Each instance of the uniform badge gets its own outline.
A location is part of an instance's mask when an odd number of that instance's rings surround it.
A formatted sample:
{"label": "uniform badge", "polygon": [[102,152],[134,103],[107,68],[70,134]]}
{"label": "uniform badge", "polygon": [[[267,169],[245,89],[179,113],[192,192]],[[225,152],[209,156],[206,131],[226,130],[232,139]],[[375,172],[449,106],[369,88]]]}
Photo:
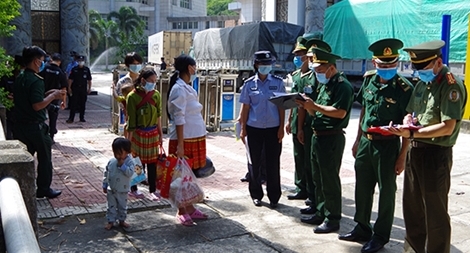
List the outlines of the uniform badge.
{"label": "uniform badge", "polygon": [[387,98],[386,96],[385,101],[392,104],[396,104],[397,102],[398,101],[391,99],[393,98]]}
{"label": "uniform badge", "polygon": [[83,75],[83,79],[84,77],[86,80],[87,76],[88,75]]}
{"label": "uniform badge", "polygon": [[268,53],[264,56],[267,58],[270,58],[270,55]]}
{"label": "uniform badge", "polygon": [[338,77],[338,82],[344,82],[344,78],[341,76]]}
{"label": "uniform badge", "polygon": [[384,56],[388,56],[392,55],[392,49],[389,47],[385,47],[387,48],[384,48],[383,54]]}
{"label": "uniform badge", "polygon": [[276,90],[279,88],[276,86],[269,86],[269,90]]}
{"label": "uniform badge", "polygon": [[449,92],[449,100],[452,102],[457,102],[460,98],[460,94],[457,90],[453,89]]}
{"label": "uniform badge", "polygon": [[315,53],[312,55],[312,60],[313,62],[317,61],[317,57]]}
{"label": "uniform badge", "polygon": [[314,48],[318,48],[319,47],[315,44],[314,44],[310,47]]}
{"label": "uniform badge", "polygon": [[306,94],[311,94],[313,91],[311,86],[307,86],[303,88],[305,89],[302,91]]}
{"label": "uniform badge", "polygon": [[451,72],[447,72],[446,76],[447,82],[448,80],[448,85],[452,85],[456,83],[456,81],[452,73]]}
{"label": "uniform badge", "polygon": [[412,51],[407,52],[409,53],[410,58],[417,58],[416,54]]}

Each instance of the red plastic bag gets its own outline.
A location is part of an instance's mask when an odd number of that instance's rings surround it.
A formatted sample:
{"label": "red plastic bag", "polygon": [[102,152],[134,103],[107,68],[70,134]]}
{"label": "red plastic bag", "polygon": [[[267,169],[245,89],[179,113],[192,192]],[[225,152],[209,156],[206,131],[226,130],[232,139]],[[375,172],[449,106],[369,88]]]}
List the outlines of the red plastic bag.
{"label": "red plastic bag", "polygon": [[191,168],[185,159],[178,159],[178,162],[173,174],[173,180],[170,186],[170,195],[169,199],[173,206],[180,208],[184,207],[200,202],[204,199],[204,193],[202,189],[199,185],[196,177],[193,172]]}
{"label": "red plastic bag", "polygon": [[167,156],[162,146],[160,146],[159,157],[157,161],[157,167],[156,186],[160,191],[160,195],[164,198],[168,198],[169,196],[170,185],[172,181],[174,169],[179,159],[175,156]]}

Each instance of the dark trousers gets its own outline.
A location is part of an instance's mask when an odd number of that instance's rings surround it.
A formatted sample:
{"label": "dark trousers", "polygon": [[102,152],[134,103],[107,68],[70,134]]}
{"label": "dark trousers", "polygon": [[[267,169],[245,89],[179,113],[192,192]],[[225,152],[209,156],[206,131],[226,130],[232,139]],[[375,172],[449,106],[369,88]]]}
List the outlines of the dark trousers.
{"label": "dark trousers", "polygon": [[33,124],[19,123],[15,125],[14,134],[17,139],[25,144],[29,153],[33,156],[37,152],[37,158],[38,162],[37,173],[38,173],[36,181],[37,187],[37,193],[42,194],[48,193],[52,181],[52,177],[53,169],[51,158],[51,149],[52,141],[49,135],[49,127],[44,123],[35,123]]}
{"label": "dark trousers", "polygon": [[78,108],[80,119],[84,119],[86,100],[87,102],[87,91],[85,90],[73,90],[71,98],[70,96],[69,110],[70,108],[69,120],[73,121],[74,119],[77,108]]}
{"label": "dark trousers", "polygon": [[[264,146],[261,153],[260,162],[261,166],[260,171],[261,169],[260,177],[258,180],[261,182],[266,180],[266,159]],[[246,178],[249,180],[250,176],[250,171],[252,171],[252,166],[253,166],[248,160],[247,165],[248,171],[245,177]]]}
{"label": "dark trousers", "polygon": [[341,184],[339,174],[343,154],[345,145],[345,139],[344,134],[335,134],[331,135],[312,136],[312,156],[313,178],[316,188],[316,197],[317,211],[316,215],[319,217],[325,218],[325,222],[338,225],[341,218],[341,209],[342,201]]}
{"label": "dark trousers", "polygon": [[415,148],[413,147],[410,152],[410,167],[405,169],[405,173],[403,195],[403,210],[406,232],[406,242],[413,248],[416,253],[450,253],[451,229],[450,218],[448,214],[448,196],[451,179],[450,175],[452,164],[452,147],[432,148]]}
{"label": "dark trousers", "polygon": [[250,171],[249,189],[251,198],[261,200],[264,195],[261,183],[259,180],[261,172],[261,159],[263,146],[265,149],[264,159],[266,160],[266,188],[268,197],[271,203],[278,203],[281,195],[280,172],[280,156],[283,144],[278,142],[277,134],[279,127],[269,128],[264,129],[247,126],[246,128],[247,132],[247,137],[251,160],[252,160],[252,171]]}
{"label": "dark trousers", "polygon": [[[360,140],[355,162],[356,179],[355,190],[355,201],[356,211],[354,220],[358,223],[354,230],[357,234],[367,237],[373,236],[374,239],[384,244],[389,242],[392,227],[394,218],[396,186],[396,179],[395,166],[400,148],[400,140],[397,138],[390,140],[369,140],[363,135]],[[370,223],[373,201],[373,199],[376,183],[379,187],[379,193],[378,216],[373,229]]]}
{"label": "dark trousers", "polygon": [[310,121],[303,127],[304,135],[304,144],[302,144],[298,141],[296,133],[293,136],[294,156],[295,166],[295,183],[297,187],[297,192],[303,193],[307,194],[308,198],[313,202],[312,206],[315,206],[315,185],[313,181],[313,172],[311,162],[311,140],[313,133],[311,126]]}
{"label": "dark trousers", "polygon": [[49,127],[49,134],[52,140],[54,137],[54,136],[58,131],[56,125],[57,127],[57,122],[59,111],[58,113],[58,108],[56,109],[52,108],[48,108]]}
{"label": "dark trousers", "polygon": [[[147,181],[149,185],[149,192],[152,193],[156,191],[156,164],[154,163],[152,164],[143,164],[143,169],[147,168]],[[131,191],[137,191],[137,185],[133,185],[135,186],[131,186]]]}

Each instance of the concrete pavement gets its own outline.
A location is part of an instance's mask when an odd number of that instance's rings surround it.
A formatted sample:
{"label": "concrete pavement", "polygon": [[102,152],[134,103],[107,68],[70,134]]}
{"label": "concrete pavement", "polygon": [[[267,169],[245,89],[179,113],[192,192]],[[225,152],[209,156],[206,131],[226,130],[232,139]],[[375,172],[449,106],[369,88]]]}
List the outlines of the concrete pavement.
{"label": "concrete pavement", "polygon": [[[54,176],[53,187],[60,189],[64,192],[59,198],[51,200],[38,200],[38,213],[40,225],[40,244],[45,252],[261,252],[360,252],[361,244],[339,241],[336,233],[321,235],[314,234],[311,226],[301,223],[299,209],[303,207],[303,201],[287,200],[286,196],[294,189],[293,178],[294,167],[291,136],[285,136],[281,161],[281,179],[283,191],[279,207],[272,211],[266,203],[263,207],[255,207],[251,202],[246,183],[241,183],[238,179],[246,173],[246,159],[243,144],[236,141],[232,131],[209,133],[207,140],[207,150],[216,167],[216,173],[208,178],[200,180],[206,195],[205,201],[198,206],[210,215],[209,220],[198,222],[197,226],[189,228],[177,224],[174,219],[175,211],[165,200],[157,202],[146,199],[141,200],[130,198],[128,221],[132,227],[128,229],[117,228],[110,231],[104,230],[105,221],[106,198],[101,189],[102,171],[108,160],[112,157],[111,142],[116,136],[108,131],[111,121],[109,88],[111,80],[111,74],[94,74],[93,86],[99,95],[89,97],[87,104],[86,123],[65,124],[69,111],[60,111],[56,143],[53,147]],[[451,252],[470,252],[470,242],[465,235],[470,223],[470,203],[467,195],[470,191],[470,176],[466,168],[470,161],[468,146],[470,135],[461,134],[454,150],[454,164],[452,174],[452,185],[449,197],[449,212],[451,216],[453,229]],[[339,233],[349,232],[354,227],[354,161],[350,150],[356,135],[359,111],[355,109],[346,133],[347,141],[341,171],[343,191],[343,216]],[[399,176],[395,216],[391,241],[381,252],[402,252],[403,240],[405,234],[401,206],[403,176]],[[378,193],[374,205],[373,220],[376,215]],[[139,186],[139,190],[146,191],[147,186]]]}

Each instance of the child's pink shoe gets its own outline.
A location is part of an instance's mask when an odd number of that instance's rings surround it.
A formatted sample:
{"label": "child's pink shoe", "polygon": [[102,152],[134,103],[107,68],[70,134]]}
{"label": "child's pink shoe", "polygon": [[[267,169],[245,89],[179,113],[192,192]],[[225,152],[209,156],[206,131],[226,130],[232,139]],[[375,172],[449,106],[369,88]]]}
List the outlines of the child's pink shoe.
{"label": "child's pink shoe", "polygon": [[199,210],[198,209],[194,209],[196,210],[191,214],[190,215],[191,218],[195,220],[204,220],[208,219],[208,215],[203,213]]}
{"label": "child's pink shoe", "polygon": [[192,226],[196,225],[193,221],[189,214],[183,214],[181,215],[177,214],[176,217],[177,222],[178,222],[185,226]]}

